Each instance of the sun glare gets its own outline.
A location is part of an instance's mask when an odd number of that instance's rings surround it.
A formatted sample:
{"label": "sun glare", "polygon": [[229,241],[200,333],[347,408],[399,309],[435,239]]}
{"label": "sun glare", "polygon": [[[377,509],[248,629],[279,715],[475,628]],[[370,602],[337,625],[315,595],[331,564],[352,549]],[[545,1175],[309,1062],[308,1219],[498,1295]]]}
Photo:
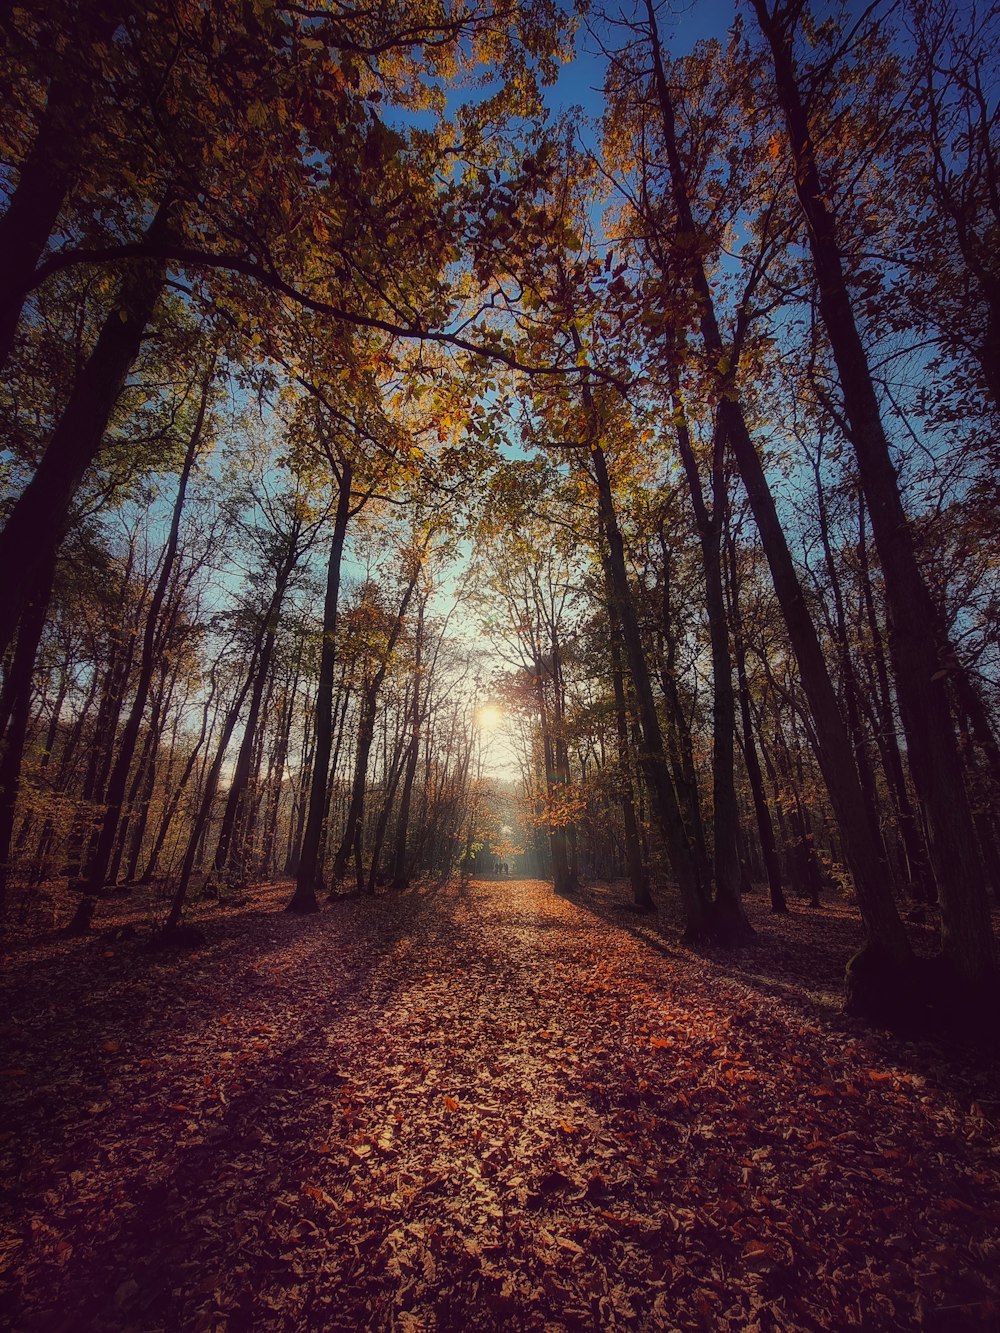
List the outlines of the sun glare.
{"label": "sun glare", "polygon": [[500,708],[494,704],[484,704],[478,709],[477,722],[480,729],[486,731],[495,730],[500,724],[502,717]]}

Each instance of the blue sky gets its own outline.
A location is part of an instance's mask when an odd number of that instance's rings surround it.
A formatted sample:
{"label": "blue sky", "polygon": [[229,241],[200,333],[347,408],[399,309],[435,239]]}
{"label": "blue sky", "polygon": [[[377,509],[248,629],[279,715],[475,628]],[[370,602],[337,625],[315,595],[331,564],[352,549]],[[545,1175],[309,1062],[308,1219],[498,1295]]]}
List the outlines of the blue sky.
{"label": "blue sky", "polygon": [[[624,39],[624,31],[615,29],[607,20],[592,17],[578,32],[576,56],[572,63],[564,67],[554,88],[549,91],[546,99],[555,112],[579,106],[588,117],[599,118],[603,109],[601,93],[605,60],[600,51],[602,34],[606,34],[604,45],[612,49]],[[686,54],[698,41],[713,37],[724,39],[737,13],[736,0],[698,0],[685,4],[679,1],[664,6],[658,15],[662,37],[673,55]],[[607,12],[609,17],[620,15],[624,18],[636,10],[637,6],[623,5]]]}

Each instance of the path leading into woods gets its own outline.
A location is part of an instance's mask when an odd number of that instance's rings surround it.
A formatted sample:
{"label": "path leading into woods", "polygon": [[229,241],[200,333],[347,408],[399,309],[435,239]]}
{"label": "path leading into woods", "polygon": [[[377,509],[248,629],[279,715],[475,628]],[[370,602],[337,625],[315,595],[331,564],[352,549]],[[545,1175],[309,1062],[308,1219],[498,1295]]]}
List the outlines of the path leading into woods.
{"label": "path leading into woods", "polygon": [[[817,955],[808,985],[781,978],[773,965],[793,952],[774,937],[735,961],[684,953],[654,923],[617,907],[620,891],[592,888],[579,903],[558,901],[543,883],[524,881],[417,890],[395,899],[342,903],[312,919],[275,913],[287,888],[260,889],[240,912],[207,914],[208,946],[189,956],[148,955],[135,941],[43,939],[8,954],[3,1152],[17,1185],[4,1201],[20,1209],[0,1248],[10,1325],[18,1330],[525,1329],[833,1330],[1000,1327],[1000,1159],[993,1107],[916,1072],[922,1050],[858,1032],[838,1016]],[[759,919],[765,931],[823,929],[823,912],[785,924]]]}

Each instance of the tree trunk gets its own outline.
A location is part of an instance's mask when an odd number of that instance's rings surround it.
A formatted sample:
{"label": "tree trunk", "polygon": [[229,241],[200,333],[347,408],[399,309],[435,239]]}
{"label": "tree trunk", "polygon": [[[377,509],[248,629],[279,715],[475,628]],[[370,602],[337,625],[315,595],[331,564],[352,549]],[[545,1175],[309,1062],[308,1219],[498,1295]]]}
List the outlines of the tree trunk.
{"label": "tree trunk", "polygon": [[238,825],[251,775],[265,688],[269,677],[277,636],[276,623],[292,569],[291,565],[287,562],[278,572],[276,586],[260,626],[262,637],[255,646],[254,654],[258,663],[243,733],[224,809],[213,860],[213,874],[224,878],[241,859]]}
{"label": "tree trunk", "polygon": [[635,907],[646,912],[654,907],[644,860],[635,809],[628,727],[628,717],[621,657],[621,633],[614,614],[614,605],[609,603],[609,633],[612,682],[615,701],[615,714],[620,774],[619,795],[624,825],[626,861]]}
{"label": "tree trunk", "polygon": [[209,718],[216,691],[216,681],[213,674],[210,693],[204,704],[200,733],[197,741],[191,750],[180,778],[168,800],[146,866],[138,883],[147,884],[153,880],[167,835],[181,800],[197,764],[198,757],[209,733]]}
{"label": "tree trunk", "polygon": [[859,563],[862,591],[872,648],[872,657],[878,689],[871,692],[878,714],[876,737],[886,777],[893,792],[897,813],[897,821],[906,860],[908,878],[919,900],[926,903],[937,902],[937,889],[928,860],[920,822],[911,802],[898,742],[893,710],[893,698],[879,620],[876,610],[868,559],[868,547],[865,530],[865,507],[863,494],[859,493]]}
{"label": "tree trunk", "polygon": [[49,567],[41,571],[37,590],[29,602],[21,619],[15,647],[4,684],[3,695],[10,700],[8,717],[0,753],[0,913],[4,906],[11,869],[12,838],[30,713],[32,676],[50,599],[55,568],[54,557]]}
{"label": "tree trunk", "polygon": [[702,485],[675,372],[671,386],[678,447],[686,477],[699,536],[706,593],[706,611],[709,624],[713,680],[713,774],[715,898],[713,904],[714,926],[722,939],[735,944],[748,939],[754,934],[740,901],[741,869],[738,851],[739,823],[734,774],[736,721],[728,622],[723,581],[721,538],[726,499],[725,488],[725,435],[717,422],[713,444],[713,512],[709,514],[702,491]]}
{"label": "tree trunk", "polygon": [[117,755],[109,777],[104,799],[105,811],[96,846],[88,861],[87,890],[91,895],[103,886],[117,835],[128,778],[157,660],[157,632],[161,628],[160,615],[173,572],[179,541],[180,524],[189,480],[201,442],[213,374],[209,372],[204,380],[198,409],[181,470],[168,537],[163,553],[160,571],[146,618],[140,656],[139,669],[132,705],[118,744]]}
{"label": "tree trunk", "polygon": [[596,481],[603,539],[601,553],[610,598],[614,604],[620,625],[642,733],[640,764],[649,789],[652,806],[678,886],[685,915],[685,939],[690,942],[704,940],[711,935],[709,904],[684,824],[664,752],[662,734],[628,581],[624,546],[619,528],[604,454],[599,445],[591,444],[590,455]]}
{"label": "tree trunk", "polygon": [[[28,289],[27,279],[33,274],[53,231],[67,193],[77,175],[80,149],[91,129],[96,89],[100,83],[98,71],[67,67],[59,68],[52,77],[34,141],[18,172],[18,182],[0,222],[0,369],[7,363]],[[109,42],[124,7],[116,3],[95,8],[90,14],[84,6],[77,15],[77,29],[70,53],[72,59],[87,58],[96,46]]]}
{"label": "tree trunk", "polygon": [[326,806],[332,736],[332,710],[340,580],[344,546],[350,515],[352,471],[350,464],[344,459],[338,478],[338,498],[328,564],[324,611],[322,648],[314,717],[314,749],[307,818],[300,849],[295,891],[287,907],[289,911],[307,913],[319,911],[317,892],[321,870],[319,855]]}
{"label": "tree trunk", "polygon": [[926,812],[930,831],[930,853],[941,896],[943,955],[963,984],[977,991],[996,980],[996,951],[959,750],[949,702],[941,645],[937,640],[938,613],[918,564],[911,528],[904,510],[866,354],[855,320],[837,234],[835,214],[822,185],[812,135],[798,86],[791,46],[793,23],[778,5],[770,12],[764,0],[753,0],[755,11],[772,53],[778,99],[784,113],[795,170],[795,186],[807,231],[819,293],[819,308],[838,370],[846,417],[883,573],[889,620],[890,653],[913,778]]}
{"label": "tree trunk", "polygon": [[379,697],[395,646],[403,627],[407,610],[419,577],[420,563],[415,559],[412,572],[406,584],[403,597],[387,641],[384,655],[374,676],[363,693],[359,715],[358,740],[351,797],[343,839],[336,855],[333,871],[333,893],[343,877],[348,860],[353,852],[358,866],[359,889],[365,888],[360,868],[364,826],[365,794],[368,764],[373,741],[375,720]]}
{"label": "tree trunk", "polygon": [[393,802],[404,764],[406,752],[410,747],[400,735],[397,751],[387,769],[387,779],[383,802],[373,831],[371,857],[367,888],[368,895],[374,896],[377,887],[379,865]]}
{"label": "tree trunk", "polygon": [[786,913],[788,908],[783,889],[779,858],[758,755],[750,706],[750,697],[742,632],[742,624],[735,556],[735,541],[730,533],[729,544],[729,577],[730,599],[742,734],[742,747],[753,803],[758,832],[768,883],[771,909],[772,913]]}
{"label": "tree trunk", "polygon": [[418,606],[415,645],[413,688],[410,723],[411,733],[408,747],[398,814],[391,874],[391,887],[398,891],[407,887],[409,880],[406,855],[413,787],[419,758],[421,726],[423,715],[421,703],[422,663],[426,598],[421,598]]}
{"label": "tree trunk", "polygon": [[[35,595],[57,548],[74,497],[83,478],[99,452],[110,419],[136,357],[163,286],[163,265],[141,262],[124,271],[119,298],[109,312],[91,354],[76,381],[37,470],[13,506],[0,539],[0,656],[6,651],[15,632],[18,619],[28,599]],[[146,239],[158,239],[166,227],[169,207],[162,205],[150,227]]]}
{"label": "tree trunk", "polygon": [[[862,914],[870,938],[873,969],[860,964],[848,978],[848,1002],[875,1015],[892,1002],[896,974],[911,965],[912,952],[887,882],[884,864],[873,835],[854,760],[852,746],[766,477],[733,388],[733,367],[720,381],[719,419],[725,431],[746,490],[813,717],[822,769],[841,830]],[[677,142],[673,103],[664,71],[652,0],[646,0],[653,49],[654,75],[680,230],[687,235],[697,235]],[[716,316],[711,288],[701,259],[690,259],[690,279],[698,301],[701,336],[712,364],[730,365]],[[884,974],[885,986],[880,988],[878,976]]]}
{"label": "tree trunk", "polygon": [[179,927],[191,878],[208,825],[226,752],[239,718],[241,710],[257,670],[258,664],[256,653],[249,663],[246,677],[227,712],[214,759],[206,775],[198,811],[190,834],[184,859],[163,932],[165,936],[175,932]]}

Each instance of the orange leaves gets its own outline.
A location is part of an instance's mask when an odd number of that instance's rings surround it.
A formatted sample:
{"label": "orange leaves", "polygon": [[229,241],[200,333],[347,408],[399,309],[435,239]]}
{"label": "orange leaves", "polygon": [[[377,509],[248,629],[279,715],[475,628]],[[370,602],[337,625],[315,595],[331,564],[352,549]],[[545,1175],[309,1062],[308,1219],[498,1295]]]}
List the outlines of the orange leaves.
{"label": "orange leaves", "polygon": [[447,1110],[452,1113],[457,1112],[460,1108],[460,1103],[456,1098],[448,1094],[446,1094],[443,1099],[444,1105]]}
{"label": "orange leaves", "polygon": [[329,1193],[320,1187],[308,1184],[302,1185],[302,1192],[306,1197],[330,1207],[336,1206],[336,1202]]}
{"label": "orange leaves", "polygon": [[559,1128],[561,1132],[567,1135],[572,1135],[578,1133],[577,1127],[564,1119],[560,1119],[559,1124]]}

